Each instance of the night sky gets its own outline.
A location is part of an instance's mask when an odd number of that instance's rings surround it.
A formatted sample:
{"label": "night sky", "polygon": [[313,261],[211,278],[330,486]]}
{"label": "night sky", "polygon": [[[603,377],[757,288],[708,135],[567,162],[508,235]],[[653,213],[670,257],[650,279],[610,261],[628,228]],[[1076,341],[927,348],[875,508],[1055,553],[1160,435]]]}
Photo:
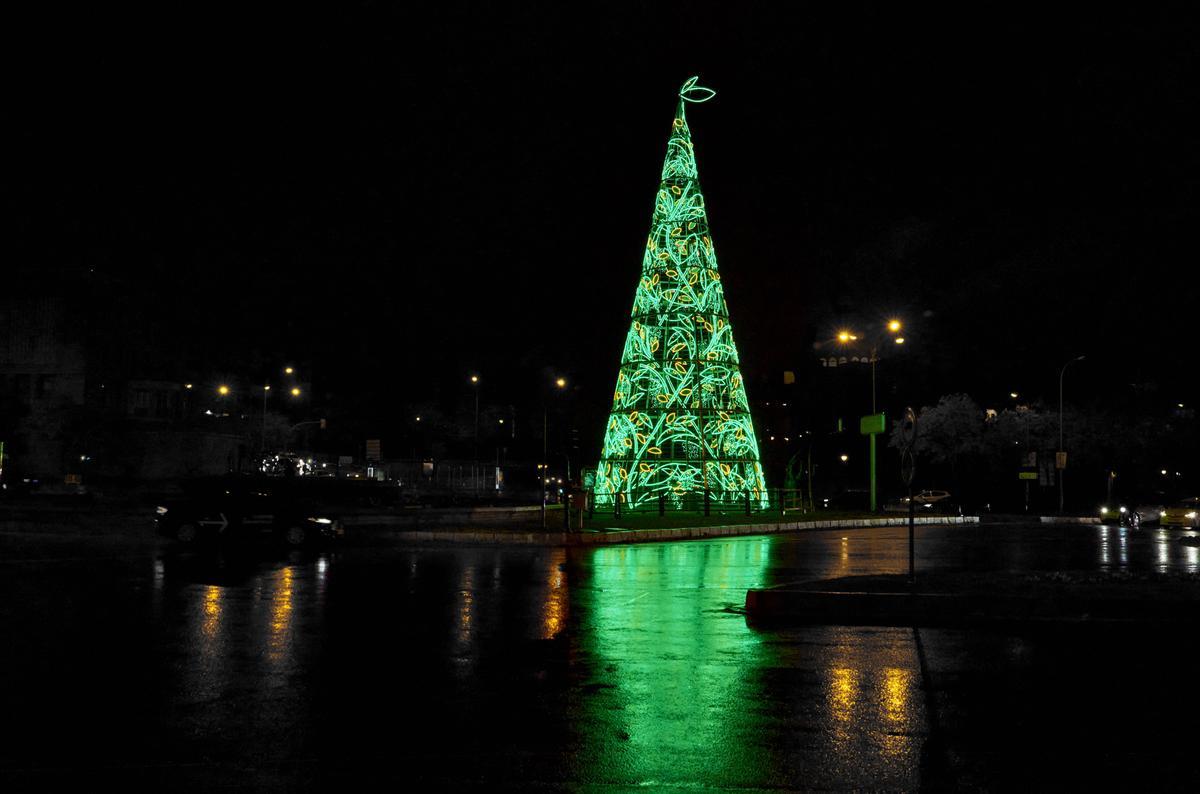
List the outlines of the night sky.
{"label": "night sky", "polygon": [[774,4],[486,4],[422,14],[399,4],[339,4],[331,16],[198,7],[187,13],[93,11],[27,18],[10,31],[18,43],[9,56],[11,178],[6,209],[17,230],[13,270],[20,281],[123,296],[119,310],[135,315],[150,365],[238,372],[277,358],[303,362],[323,382],[360,396],[368,412],[434,397],[480,371],[497,402],[529,400],[547,371],[569,373],[581,399],[604,412],[615,376],[678,87],[694,73],[718,98],[689,110],[701,178],[744,369],[751,387],[812,366],[814,340],[895,313],[907,321],[914,402],[962,390],[986,398],[1012,388],[1053,398],[1062,361],[1088,353],[1094,383],[1155,383],[1165,399],[1189,381],[1197,310],[1197,26],[1193,17],[1049,15],[1004,4],[967,16],[864,10],[838,17],[775,10]]}

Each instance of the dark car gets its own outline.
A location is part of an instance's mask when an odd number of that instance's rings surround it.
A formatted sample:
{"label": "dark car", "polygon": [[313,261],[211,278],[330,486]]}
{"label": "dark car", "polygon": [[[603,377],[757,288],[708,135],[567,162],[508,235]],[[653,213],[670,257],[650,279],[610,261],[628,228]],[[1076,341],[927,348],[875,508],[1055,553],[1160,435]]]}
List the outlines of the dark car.
{"label": "dark car", "polygon": [[[961,505],[951,497],[950,493],[944,490],[936,489],[926,489],[912,496],[913,512],[921,514],[946,515],[962,515]],[[907,513],[909,509],[909,498],[905,496],[887,502],[883,507],[884,511],[889,512]]]}
{"label": "dark car", "polygon": [[205,488],[193,489],[191,494],[180,499],[168,501],[156,508],[156,529],[158,534],[184,543],[211,542],[250,542],[267,539],[298,546],[340,538],[344,533],[343,522],[310,500],[289,493],[277,493],[250,485],[246,487],[231,482],[218,489]]}

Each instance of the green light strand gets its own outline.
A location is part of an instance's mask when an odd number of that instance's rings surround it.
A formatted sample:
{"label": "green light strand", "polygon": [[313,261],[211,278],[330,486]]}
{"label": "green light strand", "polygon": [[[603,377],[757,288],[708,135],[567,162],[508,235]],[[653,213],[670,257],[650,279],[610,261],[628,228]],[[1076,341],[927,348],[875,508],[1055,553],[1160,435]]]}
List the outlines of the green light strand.
{"label": "green light strand", "polygon": [[691,138],[684,111],[685,102],[707,102],[716,92],[696,85],[694,76],[683,85],[669,141],[624,349],[596,480],[596,502],[609,505],[621,494],[632,507],[664,498],[674,507],[705,492],[717,503],[742,502],[748,497],[760,507],[766,506],[765,486],[757,444],[699,181]]}

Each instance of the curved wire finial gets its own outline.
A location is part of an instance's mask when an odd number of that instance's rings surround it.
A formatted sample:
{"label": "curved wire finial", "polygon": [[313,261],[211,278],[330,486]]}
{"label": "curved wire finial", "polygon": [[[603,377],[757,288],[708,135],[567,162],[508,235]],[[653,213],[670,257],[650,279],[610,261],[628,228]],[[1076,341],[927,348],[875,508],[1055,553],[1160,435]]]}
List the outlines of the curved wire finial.
{"label": "curved wire finial", "polygon": [[686,81],[681,88],[679,94],[683,100],[694,103],[699,103],[707,101],[715,96],[716,92],[714,90],[696,85],[699,76],[693,76]]}

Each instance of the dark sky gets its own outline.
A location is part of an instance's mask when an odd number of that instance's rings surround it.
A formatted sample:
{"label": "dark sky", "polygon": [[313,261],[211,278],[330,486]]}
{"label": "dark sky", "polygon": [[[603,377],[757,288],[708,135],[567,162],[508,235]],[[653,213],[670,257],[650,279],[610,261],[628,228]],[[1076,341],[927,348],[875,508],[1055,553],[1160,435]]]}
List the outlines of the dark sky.
{"label": "dark sky", "polygon": [[845,323],[898,313],[909,323],[910,354],[930,393],[1021,389],[1052,395],[1061,361],[1082,353],[1127,381],[1179,381],[1196,345],[1198,180],[1196,19],[1162,14],[1061,14],[1003,4],[962,16],[866,9],[834,17],[751,3],[488,4],[421,12],[400,4],[346,4],[325,16],[200,5],[187,12],[56,12],[14,24],[7,81],[16,85],[6,123],[15,173],[7,203],[16,227],[17,277],[115,280],[155,342],[149,357],[235,371],[274,356],[303,361],[327,380],[379,400],[422,393],[477,369],[513,400],[548,368],[566,372],[602,405],[612,387],[678,86],[694,73],[719,96],[689,113],[714,238],[749,383],[813,361],[812,343]]}

